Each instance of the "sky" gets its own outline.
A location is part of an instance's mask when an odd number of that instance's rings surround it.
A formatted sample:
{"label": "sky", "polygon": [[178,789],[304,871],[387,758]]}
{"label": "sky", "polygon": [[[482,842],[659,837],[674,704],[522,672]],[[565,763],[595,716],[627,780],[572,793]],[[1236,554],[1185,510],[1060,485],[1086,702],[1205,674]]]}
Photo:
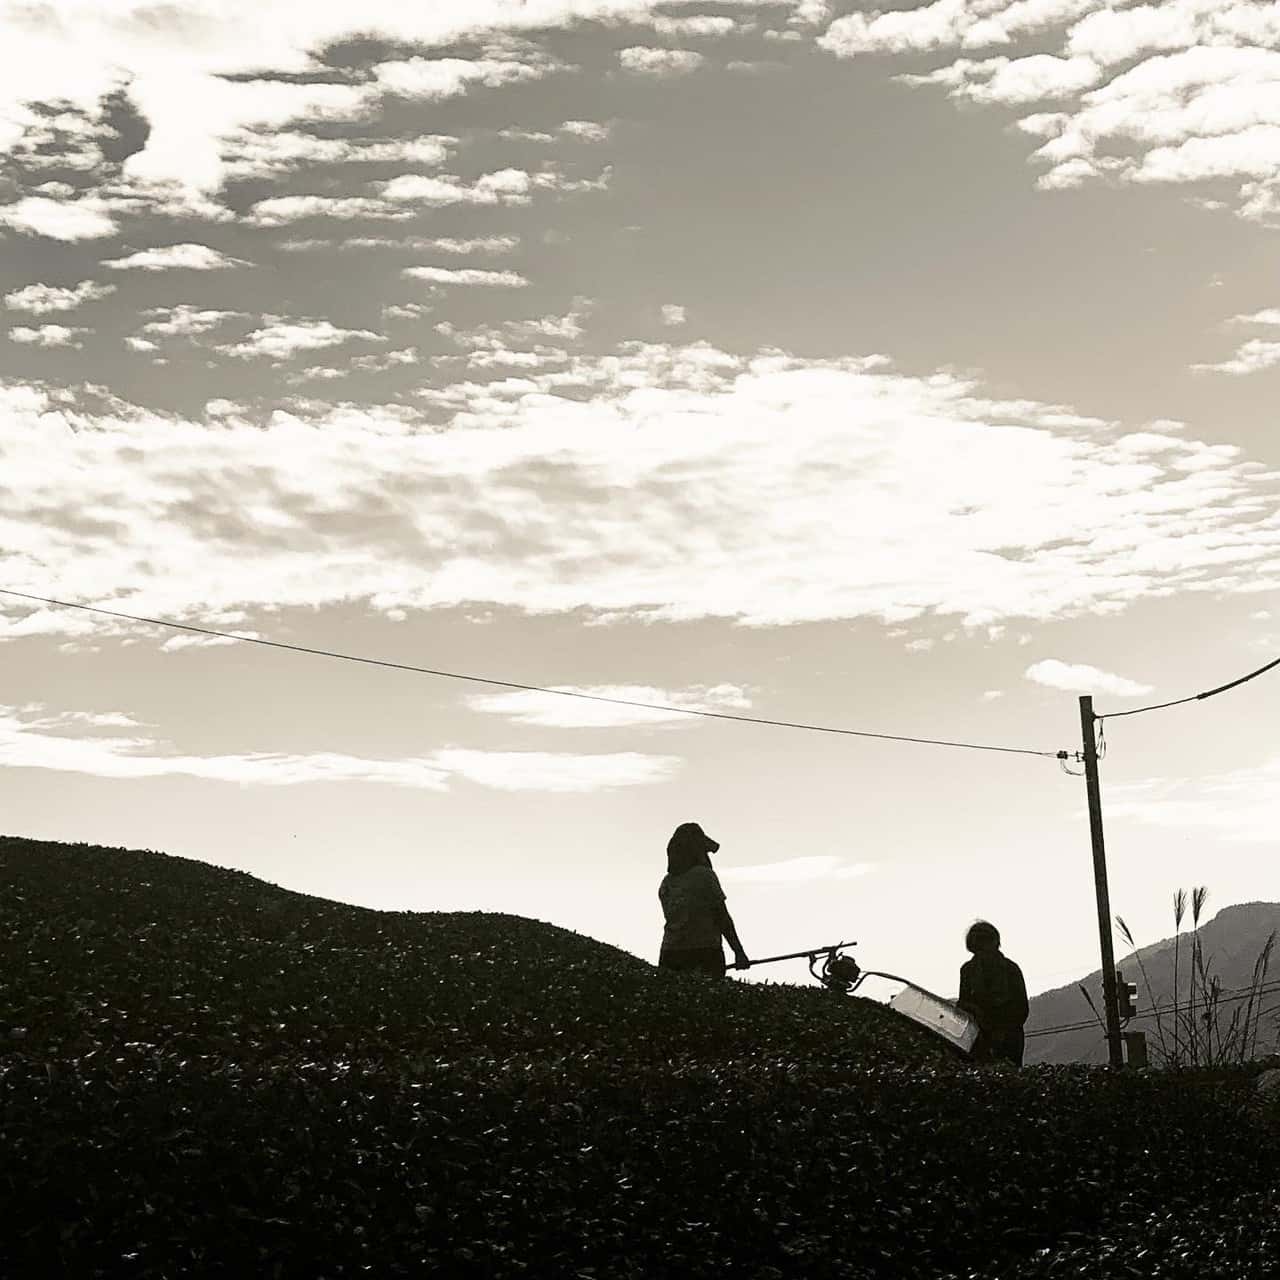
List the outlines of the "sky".
{"label": "sky", "polygon": [[[210,629],[500,681],[739,716],[1018,749],[1002,753],[642,710],[230,641],[0,595],[0,798],[6,834],[154,849],[240,869],[298,891],[382,909],[506,911],[549,921],[656,960],[665,841],[677,823],[698,820],[723,846],[715,861],[747,952],[757,957],[853,939],[860,962],[953,995],[969,922],[993,919],[1035,992],[1098,967],[1098,935],[1084,783],[1048,753],[1081,750],[1080,694],[1104,714],[1191,696],[1280,655],[1280,5],[1240,0],[943,0],[887,10],[826,1],[540,0],[132,2],[0,0],[0,588]],[[1280,672],[1208,700],[1105,722],[1102,794],[1113,905],[1143,944],[1171,933],[1174,890],[1204,883],[1212,908],[1280,897]],[[793,963],[751,977],[805,981]]]}

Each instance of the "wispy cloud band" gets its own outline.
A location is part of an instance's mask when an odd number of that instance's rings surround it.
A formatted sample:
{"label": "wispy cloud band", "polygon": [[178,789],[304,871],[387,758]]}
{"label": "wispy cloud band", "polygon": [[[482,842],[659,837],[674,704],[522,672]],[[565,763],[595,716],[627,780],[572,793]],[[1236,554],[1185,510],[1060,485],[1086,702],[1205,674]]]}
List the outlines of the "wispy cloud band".
{"label": "wispy cloud band", "polygon": [[335,752],[288,753],[261,751],[232,754],[203,755],[172,752],[149,736],[97,734],[91,730],[137,726],[136,720],[122,714],[67,713],[50,716],[37,707],[0,707],[0,764],[13,768],[43,769],[125,780],[181,776],[253,786],[288,786],[312,783],[374,783],[440,791],[459,781],[499,790],[577,793],[660,782],[679,768],[679,758],[631,752],[580,754],[527,751],[501,752],[446,747],[424,757],[405,759],[368,759]]}
{"label": "wispy cloud band", "polygon": [[[774,353],[744,357],[697,344],[681,347],[634,345],[606,358],[562,357],[553,366],[494,381],[423,390],[421,408],[298,404],[257,417],[249,408],[221,402],[209,425],[151,413],[87,389],[79,398],[26,384],[0,390],[9,428],[0,441],[0,522],[16,587],[97,599],[110,582],[114,599],[178,617],[231,607],[318,605],[365,596],[403,610],[483,603],[545,613],[588,608],[604,616],[734,619],[757,626],[863,616],[905,620],[931,613],[956,615],[968,626],[1109,610],[1169,591],[1255,591],[1280,580],[1280,479],[1232,448],[1153,430],[1126,433],[1058,406],[985,400],[972,383],[943,374],[922,378],[894,374],[881,359],[818,362]],[[106,542],[83,527],[83,511],[110,522],[117,535]],[[258,495],[255,517],[240,516],[246,485]],[[297,335],[310,343],[340,339],[326,330]],[[127,551],[136,545],[155,549],[142,561]],[[446,414],[451,430],[425,429]]]}

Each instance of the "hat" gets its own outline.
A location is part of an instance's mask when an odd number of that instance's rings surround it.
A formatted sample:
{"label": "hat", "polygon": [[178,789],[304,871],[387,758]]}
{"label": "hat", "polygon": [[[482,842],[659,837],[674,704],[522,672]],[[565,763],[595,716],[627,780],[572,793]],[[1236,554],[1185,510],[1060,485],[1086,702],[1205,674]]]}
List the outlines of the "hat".
{"label": "hat", "polygon": [[668,846],[669,852],[673,846],[683,846],[709,853],[715,853],[719,850],[720,844],[706,834],[698,823],[689,821],[678,826],[672,836]]}

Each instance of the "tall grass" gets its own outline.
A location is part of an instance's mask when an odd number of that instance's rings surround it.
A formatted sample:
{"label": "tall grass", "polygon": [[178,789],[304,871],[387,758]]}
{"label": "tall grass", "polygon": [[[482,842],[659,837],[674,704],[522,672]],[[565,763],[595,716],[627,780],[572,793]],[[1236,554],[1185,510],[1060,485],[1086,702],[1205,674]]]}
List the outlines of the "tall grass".
{"label": "tall grass", "polygon": [[1219,976],[1213,971],[1214,957],[1206,956],[1200,933],[1200,921],[1209,890],[1203,886],[1192,889],[1190,897],[1191,913],[1190,954],[1184,995],[1181,959],[1181,936],[1188,898],[1181,887],[1174,895],[1173,910],[1175,923],[1172,997],[1164,1003],[1157,995],[1143,957],[1124,918],[1116,917],[1117,928],[1132,949],[1141,975],[1157,1038],[1154,1054],[1159,1065],[1172,1069],[1212,1067],[1243,1063],[1256,1056],[1264,1011],[1261,1006],[1278,934],[1272,930],[1255,960],[1249,985],[1233,995],[1224,991]]}

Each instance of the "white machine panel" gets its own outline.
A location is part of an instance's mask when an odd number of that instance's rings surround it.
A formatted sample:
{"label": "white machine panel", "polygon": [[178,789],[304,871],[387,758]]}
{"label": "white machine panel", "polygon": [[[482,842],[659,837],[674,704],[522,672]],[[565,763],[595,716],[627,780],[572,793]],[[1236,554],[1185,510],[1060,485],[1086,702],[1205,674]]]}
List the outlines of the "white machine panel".
{"label": "white machine panel", "polygon": [[977,1020],[953,1004],[921,988],[908,983],[903,990],[889,1000],[889,1007],[941,1035],[966,1054],[971,1052],[979,1030]]}

